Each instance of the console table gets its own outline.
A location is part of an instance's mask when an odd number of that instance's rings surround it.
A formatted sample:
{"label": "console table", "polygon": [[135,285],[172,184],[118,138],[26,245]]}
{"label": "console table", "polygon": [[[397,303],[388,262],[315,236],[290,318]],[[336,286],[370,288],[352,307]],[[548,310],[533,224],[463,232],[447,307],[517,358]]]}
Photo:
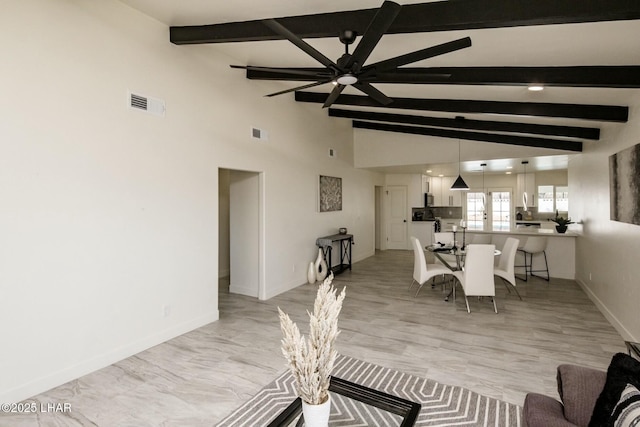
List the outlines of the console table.
{"label": "console table", "polygon": [[[348,268],[350,271],[352,268],[352,254],[353,234],[335,234],[329,236],[321,237],[316,240],[316,245],[322,249],[323,254],[328,266],[335,275],[339,274]],[[332,250],[334,241],[338,243],[340,254],[340,263],[332,267]]]}

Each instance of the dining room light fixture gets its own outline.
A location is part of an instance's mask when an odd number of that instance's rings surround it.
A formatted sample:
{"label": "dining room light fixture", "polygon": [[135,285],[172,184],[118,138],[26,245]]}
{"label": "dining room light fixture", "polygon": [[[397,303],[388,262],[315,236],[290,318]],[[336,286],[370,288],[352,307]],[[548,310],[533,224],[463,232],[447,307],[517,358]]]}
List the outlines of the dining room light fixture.
{"label": "dining room light fixture", "polygon": [[524,189],[522,197],[523,207],[523,208],[525,212],[529,209],[527,207],[528,201],[528,196],[526,190],[526,181],[527,183],[526,176],[527,176],[526,171],[526,167],[529,162],[525,160],[521,162],[524,166],[524,175],[523,179],[524,183],[523,187]]}
{"label": "dining room light fixture", "polygon": [[485,209],[486,203],[485,180],[485,167],[488,165],[485,163],[481,163],[482,171],[482,193],[481,202],[482,210],[484,213]]}
{"label": "dining room light fixture", "polygon": [[459,169],[459,174],[457,178],[451,187],[450,190],[457,191],[462,191],[469,190],[468,186],[462,178],[460,172],[461,159],[461,155],[460,140],[458,140],[459,146],[459,163],[458,161]]}

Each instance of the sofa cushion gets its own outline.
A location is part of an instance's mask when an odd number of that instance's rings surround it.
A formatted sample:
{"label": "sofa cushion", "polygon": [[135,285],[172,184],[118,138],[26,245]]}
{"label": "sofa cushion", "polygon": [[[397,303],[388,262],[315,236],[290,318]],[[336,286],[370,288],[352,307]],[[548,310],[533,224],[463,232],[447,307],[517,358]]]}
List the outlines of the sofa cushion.
{"label": "sofa cushion", "polygon": [[524,426],[529,427],[576,427],[573,423],[568,422],[564,417],[562,404],[558,401],[548,396],[536,393],[528,393],[525,398],[523,409]]}
{"label": "sofa cushion", "polygon": [[621,397],[623,391],[628,383],[640,389],[640,361],[639,361],[624,353],[619,353],[614,355],[607,371],[606,380],[604,387],[596,402],[590,422],[588,427],[594,427],[613,426],[613,421],[612,416],[614,409]]}
{"label": "sofa cushion", "polygon": [[627,384],[615,408],[611,417],[611,421],[614,427],[631,427],[640,426],[640,390],[631,384]]}
{"label": "sofa cushion", "polygon": [[588,426],[596,402],[604,386],[607,377],[606,372],[581,366],[564,364],[557,367],[558,393],[564,405],[564,415],[567,420],[572,423],[579,426]]}

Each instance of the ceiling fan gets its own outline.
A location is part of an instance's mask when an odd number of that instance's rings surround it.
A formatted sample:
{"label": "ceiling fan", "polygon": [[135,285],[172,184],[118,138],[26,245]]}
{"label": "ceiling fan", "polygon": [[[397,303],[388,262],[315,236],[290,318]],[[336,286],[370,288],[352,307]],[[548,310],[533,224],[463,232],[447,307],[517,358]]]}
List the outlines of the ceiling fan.
{"label": "ceiling fan", "polygon": [[[471,46],[471,39],[467,37],[416,51],[364,66],[364,64],[381,38],[392,24],[401,9],[401,4],[386,0],[378,10],[352,54],[349,53],[349,45],[355,41],[357,34],[353,31],[343,31],[338,38],[345,46],[345,52],[335,63],[282,25],[274,19],[267,19],[262,21],[268,28],[287,39],[292,43],[326,67],[327,68],[284,68],[230,65],[234,68],[246,69],[247,73],[254,72],[262,76],[253,78],[269,80],[311,80],[313,83],[265,95],[270,97],[329,83],[336,85],[323,104],[324,109],[335,102],[345,87],[349,85],[364,93],[382,105],[389,105],[393,100],[371,85],[379,76],[397,71],[398,67],[465,48]],[[413,83],[426,74],[404,72],[395,76],[394,83]],[[451,75],[448,74],[430,75],[442,77],[443,81]]]}

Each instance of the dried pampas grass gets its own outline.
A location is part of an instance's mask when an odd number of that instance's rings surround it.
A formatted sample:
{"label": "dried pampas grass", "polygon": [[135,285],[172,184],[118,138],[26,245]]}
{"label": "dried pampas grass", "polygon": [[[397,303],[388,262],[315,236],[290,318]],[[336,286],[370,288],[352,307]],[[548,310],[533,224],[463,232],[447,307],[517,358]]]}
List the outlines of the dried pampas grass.
{"label": "dried pampas grass", "polygon": [[327,400],[330,377],[337,355],[334,345],[336,339],[340,332],[338,328],[338,318],[346,292],[345,287],[339,295],[332,284],[333,273],[319,286],[315,301],[313,314],[308,312],[310,320],[310,333],[307,341],[301,334],[296,324],[278,307],[281,329],[283,333],[282,350],[288,365],[295,379],[298,394],[303,401],[309,404],[321,404]]}

